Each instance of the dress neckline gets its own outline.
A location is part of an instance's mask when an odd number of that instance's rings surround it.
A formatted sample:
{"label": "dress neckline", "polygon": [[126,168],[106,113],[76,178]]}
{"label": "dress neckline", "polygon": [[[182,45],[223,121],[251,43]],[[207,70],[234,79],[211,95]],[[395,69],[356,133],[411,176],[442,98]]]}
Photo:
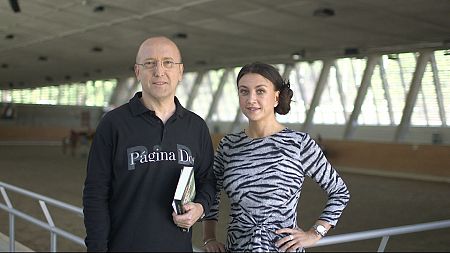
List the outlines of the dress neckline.
{"label": "dress neckline", "polygon": [[273,133],[269,135],[261,137],[257,137],[253,138],[247,135],[245,131],[245,129],[241,132],[244,136],[246,139],[255,140],[261,140],[272,137],[284,132],[284,131],[288,130],[288,127],[285,127],[283,128],[279,131]]}

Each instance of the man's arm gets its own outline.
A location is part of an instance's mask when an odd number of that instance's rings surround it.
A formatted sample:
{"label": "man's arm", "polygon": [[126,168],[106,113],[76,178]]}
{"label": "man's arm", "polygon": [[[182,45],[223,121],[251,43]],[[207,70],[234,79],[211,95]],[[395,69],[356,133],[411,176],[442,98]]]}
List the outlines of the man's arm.
{"label": "man's arm", "polygon": [[183,207],[186,212],[184,214],[178,215],[174,212],[172,214],[174,223],[180,227],[189,228],[206,214],[213,202],[215,195],[215,177],[212,169],[214,158],[214,150],[213,152],[211,137],[205,122],[202,127],[200,135],[198,139],[200,142],[201,149],[200,156],[196,158],[197,165],[196,166],[195,174],[196,195],[192,203],[186,203]]}
{"label": "man's arm", "polygon": [[201,204],[203,207],[203,213],[208,213],[211,206],[215,198],[216,190],[215,192],[216,183],[214,174],[213,170],[214,154],[211,137],[208,129],[205,123],[202,129],[201,138],[198,139],[201,141],[202,151],[202,157],[196,158],[200,161],[199,168],[195,175],[196,187],[197,191],[196,196],[193,202]]}

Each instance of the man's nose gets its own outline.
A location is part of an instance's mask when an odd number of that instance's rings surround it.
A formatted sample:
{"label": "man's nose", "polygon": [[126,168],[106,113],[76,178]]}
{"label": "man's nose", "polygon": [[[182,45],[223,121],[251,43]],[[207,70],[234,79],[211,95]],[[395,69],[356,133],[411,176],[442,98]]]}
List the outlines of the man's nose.
{"label": "man's nose", "polygon": [[165,68],[162,66],[162,62],[161,61],[157,61],[157,63],[153,71],[155,76],[164,76],[165,72]]}

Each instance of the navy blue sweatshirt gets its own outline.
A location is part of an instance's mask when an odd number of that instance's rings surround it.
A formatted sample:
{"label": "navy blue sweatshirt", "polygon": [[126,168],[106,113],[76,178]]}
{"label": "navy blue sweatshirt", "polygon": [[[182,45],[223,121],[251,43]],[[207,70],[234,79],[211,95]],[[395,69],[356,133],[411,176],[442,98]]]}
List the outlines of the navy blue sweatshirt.
{"label": "navy blue sweatshirt", "polygon": [[214,153],[210,135],[206,124],[202,118],[182,107],[175,97],[176,111],[165,124],[151,111],[146,108],[140,100],[142,95],[139,91],[128,103],[111,111],[104,116],[98,125],[88,158],[87,175],[83,192],[84,219],[87,236],[85,241],[88,251],[192,251],[191,232],[184,232],[173,223],[172,214],[173,210],[171,204],[180,172],[184,165],[194,166],[196,189],[197,193],[194,202],[200,203],[207,214],[215,194],[215,181],[212,169]]}

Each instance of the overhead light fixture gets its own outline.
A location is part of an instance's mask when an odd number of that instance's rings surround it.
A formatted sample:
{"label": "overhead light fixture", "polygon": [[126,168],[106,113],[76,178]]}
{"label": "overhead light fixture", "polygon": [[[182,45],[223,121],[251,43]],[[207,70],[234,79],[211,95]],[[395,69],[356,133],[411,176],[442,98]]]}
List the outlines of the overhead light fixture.
{"label": "overhead light fixture", "polygon": [[5,69],[9,67],[9,65],[5,63],[3,63],[2,65],[1,63],[1,68]]}
{"label": "overhead light fixture", "polygon": [[398,54],[388,54],[388,59],[393,60],[398,60],[399,58]]}
{"label": "overhead light fixture", "polygon": [[7,34],[5,37],[5,39],[9,40],[14,39],[15,35],[14,37],[14,34]]}
{"label": "overhead light fixture", "polygon": [[93,52],[102,52],[103,50],[103,48],[98,46],[96,46],[91,49]]}
{"label": "overhead light fixture", "polygon": [[313,16],[318,17],[331,17],[335,15],[335,10],[331,8],[319,8],[315,10],[314,9]]}
{"label": "overhead light fixture", "polygon": [[180,33],[175,33],[173,36],[174,38],[179,39],[187,39],[188,35],[186,33],[178,32]]}
{"label": "overhead light fixture", "polygon": [[102,12],[106,9],[105,8],[103,5],[99,5],[95,7],[94,7],[93,11],[96,12]]}
{"label": "overhead light fixture", "polygon": [[12,9],[15,13],[17,13],[21,11],[20,8],[18,1],[19,0],[9,0],[10,5]]}
{"label": "overhead light fixture", "polygon": [[70,80],[71,78],[71,76],[69,75],[65,75],[64,79],[65,77],[65,80]]}
{"label": "overhead light fixture", "polygon": [[346,55],[355,55],[359,54],[359,49],[357,48],[345,48],[344,53]]}
{"label": "overhead light fixture", "polygon": [[46,61],[49,59],[45,56],[39,56],[38,59],[40,61]]}
{"label": "overhead light fixture", "polygon": [[291,56],[292,60],[297,61],[304,59],[305,55],[305,50],[300,50],[302,51],[294,52]]}
{"label": "overhead light fixture", "polygon": [[53,78],[50,76],[45,76],[45,80],[49,82],[53,81]]}

